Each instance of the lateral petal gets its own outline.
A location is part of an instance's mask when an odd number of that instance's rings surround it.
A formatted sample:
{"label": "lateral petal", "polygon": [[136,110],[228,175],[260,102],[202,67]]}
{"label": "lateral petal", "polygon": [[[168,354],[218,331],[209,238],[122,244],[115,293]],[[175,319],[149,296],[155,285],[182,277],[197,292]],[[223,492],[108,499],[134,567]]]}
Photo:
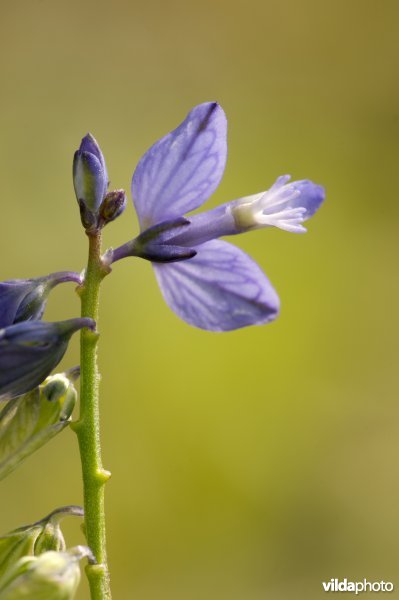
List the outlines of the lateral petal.
{"label": "lateral petal", "polygon": [[189,260],[171,264],[154,264],[155,274],[165,300],[170,308],[187,323],[206,330],[217,331],[228,331],[251,325],[259,325],[267,323],[275,319],[279,310],[279,299],[276,292],[265,275],[257,264],[241,250],[225,241],[213,240],[196,247],[197,255]]}

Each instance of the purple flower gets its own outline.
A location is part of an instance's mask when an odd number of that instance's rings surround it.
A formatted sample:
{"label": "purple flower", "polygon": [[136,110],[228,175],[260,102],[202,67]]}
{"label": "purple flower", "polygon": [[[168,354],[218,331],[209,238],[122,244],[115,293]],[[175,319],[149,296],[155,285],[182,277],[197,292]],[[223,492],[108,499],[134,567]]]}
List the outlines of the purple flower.
{"label": "purple flower", "polygon": [[174,312],[189,324],[212,331],[227,331],[254,324],[265,324],[276,318],[279,310],[279,298],[266,276],[252,259],[238,248],[218,238],[270,226],[298,233],[306,231],[302,223],[314,214],[324,200],[324,188],[304,179],[290,183],[287,175],[280,177],[269,190],[234,200],[209,211],[184,218],[185,214],[200,207],[217,188],[225,167],[227,152],[227,122],[222,108],[216,103],[204,103],[193,108],[181,125],[152,146],[141,159],[133,176],[132,193],[141,228],[141,235],[113,251],[112,262],[128,256],[139,256],[152,261],[157,279],[166,302]]}
{"label": "purple flower", "polygon": [[88,318],[77,318],[59,322],[51,323],[39,321],[27,321],[13,325],[0,330],[0,400],[7,400],[27,392],[41,384],[60,361],[66,351],[69,340],[73,333],[84,327],[95,329],[95,322]]}
{"label": "purple flower", "polygon": [[81,283],[80,277],[77,273],[69,272],[58,272],[44,277],[29,279],[19,279],[0,282],[0,329],[16,323],[29,320],[40,320],[43,315],[49,293],[58,283],[69,282]]}

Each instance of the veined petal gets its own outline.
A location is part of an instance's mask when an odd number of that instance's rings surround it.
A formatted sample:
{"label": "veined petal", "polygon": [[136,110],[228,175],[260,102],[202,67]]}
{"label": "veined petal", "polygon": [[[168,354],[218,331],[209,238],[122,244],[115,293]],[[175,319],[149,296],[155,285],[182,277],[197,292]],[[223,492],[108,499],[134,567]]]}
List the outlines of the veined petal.
{"label": "veined petal", "polygon": [[196,247],[197,255],[192,259],[182,262],[170,264],[154,264],[155,273],[164,298],[171,309],[186,322],[200,328],[213,331],[229,331],[250,325],[267,323],[276,318],[279,310],[279,297],[265,275],[256,263],[240,249],[224,241],[213,240]]}
{"label": "veined petal", "polygon": [[237,229],[243,231],[261,227],[274,226],[287,231],[297,233],[307,232],[302,223],[311,217],[319,208],[325,198],[325,191],[323,187],[308,180],[301,180],[290,183],[290,175],[285,175],[279,177],[269,190],[238,199],[230,203],[232,213]]}
{"label": "veined petal", "polygon": [[144,155],[140,161],[133,176],[132,185],[132,195],[142,230],[160,222],[178,217],[201,206],[215,190],[221,179],[225,166],[227,154],[227,121],[223,110],[216,102],[202,104],[194,107],[179,127],[154,144]]}

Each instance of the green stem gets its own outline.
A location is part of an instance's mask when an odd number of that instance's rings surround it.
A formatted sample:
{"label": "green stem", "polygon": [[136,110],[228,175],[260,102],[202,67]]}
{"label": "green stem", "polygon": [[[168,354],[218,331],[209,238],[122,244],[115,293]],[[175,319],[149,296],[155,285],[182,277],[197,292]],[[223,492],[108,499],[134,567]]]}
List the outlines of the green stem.
{"label": "green stem", "polygon": [[[86,571],[90,586],[91,600],[111,600],[111,596],[106,551],[106,540],[104,502],[104,486],[111,474],[103,468],[101,457],[99,409],[99,375],[97,353],[98,334],[86,328],[81,331],[81,373],[80,416],[78,421],[72,425],[78,436],[82,468],[84,494],[85,530],[88,545],[96,558],[97,564],[87,566]],[[87,268],[83,284],[79,291],[81,297],[82,315],[98,321],[100,284],[107,271],[101,260],[101,232],[88,234],[89,242],[89,254]]]}

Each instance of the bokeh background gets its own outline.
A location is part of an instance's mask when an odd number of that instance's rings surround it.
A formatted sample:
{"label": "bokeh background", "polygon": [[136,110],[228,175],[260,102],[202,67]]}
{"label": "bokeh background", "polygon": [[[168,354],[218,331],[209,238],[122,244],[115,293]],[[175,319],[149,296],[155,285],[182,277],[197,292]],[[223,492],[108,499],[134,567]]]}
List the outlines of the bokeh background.
{"label": "bokeh background", "polygon": [[[0,4],[0,61],[1,279],[34,276],[65,269],[81,270],[85,262],[86,240],[81,228],[71,181],[71,156],[89,129],[101,143],[113,186],[128,188],[138,158],[154,141],[179,124],[193,104],[217,99],[229,118],[229,157],[225,177],[209,206],[269,187],[278,175],[289,172],[296,178],[309,178],[326,185],[328,200],[303,237],[266,229],[233,240],[260,262],[282,297],[282,316],[272,325],[221,335],[198,331],[179,321],[163,302],[149,264],[131,259],[118,264],[104,284],[101,309],[102,435],[105,466],[114,473],[106,491],[109,549],[114,598],[126,600],[311,600],[325,597],[320,583],[334,577],[399,583],[399,537],[398,278],[399,6],[397,1],[236,0],[166,1],[92,0],[3,0]],[[1,483],[0,532],[36,520],[61,504],[81,503],[80,467],[75,435],[68,429]],[[50,321],[75,316],[79,309],[72,285],[54,291],[46,316]],[[137,233],[137,224],[131,204],[122,218],[106,230],[105,245],[118,245]],[[77,521],[65,523],[69,545],[83,542]],[[76,338],[63,366],[78,362]],[[88,588],[83,580],[78,600],[88,599]]]}

